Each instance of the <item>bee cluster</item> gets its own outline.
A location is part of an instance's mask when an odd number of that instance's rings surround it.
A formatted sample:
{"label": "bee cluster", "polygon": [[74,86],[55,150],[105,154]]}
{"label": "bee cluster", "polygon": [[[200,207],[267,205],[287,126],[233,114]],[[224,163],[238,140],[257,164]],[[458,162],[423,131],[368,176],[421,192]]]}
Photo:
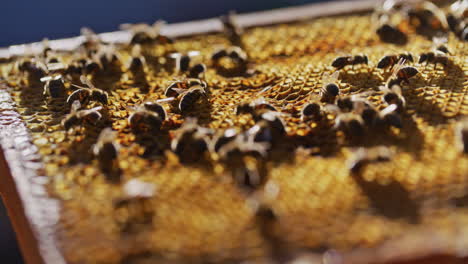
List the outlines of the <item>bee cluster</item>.
{"label": "bee cluster", "polygon": [[[467,125],[462,116],[468,114],[465,37],[466,1],[458,1],[444,10],[430,3],[400,6],[386,0],[373,14],[345,16],[283,25],[245,29],[241,28],[234,13],[221,17],[223,32],[177,39],[162,34],[163,22],[159,21],[153,24],[121,25],[133,34],[129,44],[105,43],[89,29],[82,30],[83,43],[71,54],[51,49],[45,40],[42,54],[17,59],[15,65],[0,65],[1,71],[44,159],[44,174],[51,176],[50,193],[64,201],[64,212],[72,212],[78,208],[93,218],[79,220],[79,231],[75,219],[63,218],[62,238],[88,241],[98,234],[103,236],[102,252],[94,255],[96,248],[83,246],[83,252],[66,251],[70,259],[85,262],[125,263],[148,251],[153,255],[207,258],[214,263],[235,259],[250,259],[278,254],[278,258],[291,258],[281,244],[291,242],[299,248],[318,248],[327,245],[345,250],[359,245],[360,240],[375,245],[392,235],[406,232],[400,221],[413,224],[414,216],[404,213],[414,200],[404,191],[411,189],[418,199],[438,191],[433,187],[416,190],[417,183],[436,179],[440,185],[452,183],[446,171],[437,164],[440,160],[462,179],[467,172]],[[377,192],[388,193],[389,185],[401,200],[395,217],[382,203]],[[149,246],[139,249],[124,247],[108,250],[115,241],[119,244],[126,239],[142,241]],[[303,234],[305,229],[323,229],[325,224],[332,226],[334,233],[320,232]],[[340,232],[350,220],[354,226],[342,236]],[[206,236],[204,243],[195,243],[193,237]],[[434,217],[430,212],[420,218]]]}

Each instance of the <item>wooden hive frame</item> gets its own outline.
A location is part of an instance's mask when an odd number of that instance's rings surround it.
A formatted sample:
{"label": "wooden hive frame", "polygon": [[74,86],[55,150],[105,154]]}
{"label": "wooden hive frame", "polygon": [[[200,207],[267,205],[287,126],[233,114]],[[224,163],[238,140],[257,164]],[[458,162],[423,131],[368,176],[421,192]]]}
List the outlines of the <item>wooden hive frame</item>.
{"label": "wooden hive frame", "polygon": [[[27,129],[16,110],[8,93],[0,88],[0,142],[2,149],[0,163],[0,179],[3,183],[0,190],[15,228],[23,255],[27,263],[48,263],[59,264],[66,263],[56,244],[54,237],[54,223],[58,221],[59,203],[48,197],[45,188],[46,177],[37,175],[35,170],[39,165],[38,158],[34,152],[35,147],[30,140]],[[244,27],[250,27],[290,22],[324,16],[340,15],[348,13],[354,13],[371,10],[375,6],[375,1],[359,1],[337,2],[316,4],[241,15],[238,17],[240,25]],[[405,249],[396,245],[397,242],[384,245],[380,248],[359,252],[349,256],[346,263],[367,263],[371,261],[384,262],[417,257],[422,257],[421,263],[429,263],[428,261],[435,263],[462,263],[468,260],[463,260],[457,257],[458,252],[453,252],[450,247],[445,247],[443,241],[431,248]],[[221,30],[221,25],[217,19],[206,20],[174,24],[165,27],[163,33],[173,37],[178,37],[217,31]],[[27,45],[12,46],[6,49],[0,49],[0,57],[6,60],[12,57],[24,54],[27,49],[32,49],[35,53],[41,50],[41,42]],[[83,39],[79,37],[70,39],[50,41],[51,48],[59,50],[73,50]],[[124,43],[129,41],[130,33],[121,31],[101,34],[103,40],[110,42]],[[431,258],[425,258],[428,254],[436,256]]]}

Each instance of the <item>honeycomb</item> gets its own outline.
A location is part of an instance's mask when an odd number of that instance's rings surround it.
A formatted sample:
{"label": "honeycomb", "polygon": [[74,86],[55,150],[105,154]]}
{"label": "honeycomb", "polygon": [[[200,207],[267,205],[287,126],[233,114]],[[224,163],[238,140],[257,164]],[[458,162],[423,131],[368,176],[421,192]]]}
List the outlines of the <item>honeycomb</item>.
{"label": "honeycomb", "polygon": [[[363,141],[353,143],[333,127],[335,118],[332,114],[319,121],[301,121],[300,111],[309,98],[320,93],[323,74],[336,71],[330,66],[335,57],[345,54],[367,54],[370,64],[349,66],[340,71],[339,86],[343,95],[374,91],[366,98],[379,109],[385,108],[378,86],[384,85],[390,73],[374,66],[384,54],[407,52],[417,55],[431,48],[431,41],[406,27],[409,39],[406,45],[394,45],[381,42],[373,30],[370,12],[246,29],[242,38],[254,74],[238,77],[223,77],[212,67],[211,54],[218,48],[231,46],[223,34],[215,33],[179,38],[172,44],[143,46],[143,53],[149,61],[153,60],[145,76],[134,76],[122,67],[123,74],[93,76],[92,82],[109,93],[109,103],[103,112],[104,121],[95,126],[76,127],[67,133],[59,123],[70,110],[65,101],[72,90],[71,83],[79,84],[78,80],[66,81],[67,95],[54,99],[44,97],[42,84],[30,83],[14,70],[14,61],[0,64],[1,72],[11,94],[41,156],[44,167],[37,172],[50,178],[47,188],[49,195],[60,201],[61,210],[56,232],[59,247],[67,263],[240,263],[267,263],[276,259],[287,259],[302,251],[320,253],[332,249],[338,252],[350,252],[364,248],[373,248],[411,233],[420,234],[433,229],[447,238],[468,232],[468,156],[462,154],[455,145],[454,128],[459,117],[468,114],[467,48],[455,35],[449,35],[448,46],[452,53],[449,66],[413,63],[420,73],[401,88],[407,104],[403,115],[403,128],[368,134]],[[269,86],[263,97],[283,113],[287,135],[263,162],[267,173],[263,183],[254,190],[247,190],[234,181],[228,165],[216,159],[210,159],[206,153],[193,162],[181,162],[169,147],[173,132],[191,116],[196,117],[199,125],[218,131],[232,127],[245,130],[255,124],[250,115],[235,115],[235,109],[238,103],[255,99],[261,90]],[[133,108],[146,101],[164,98],[164,90],[173,78],[181,78],[166,68],[163,55],[173,51],[184,52],[197,49],[201,54],[199,60],[208,66],[205,79],[210,89],[208,100],[198,103],[188,115],[183,115],[172,107],[168,107],[168,120],[163,123],[162,133],[143,137],[132,132],[127,120]],[[91,150],[102,130],[110,126],[117,134],[116,142],[120,144],[118,163],[121,173],[121,183],[110,183],[100,170]],[[386,145],[395,153],[390,161],[367,165],[359,177],[350,173],[347,163],[356,147]],[[152,197],[124,200],[124,184],[134,179],[154,184],[156,191]],[[255,196],[266,196],[265,202],[275,215],[274,221],[259,217],[255,210]],[[116,49],[125,66],[131,58],[131,48],[123,44]],[[58,53],[64,62],[70,61],[70,53]],[[468,248],[468,241],[460,241],[460,247]]]}

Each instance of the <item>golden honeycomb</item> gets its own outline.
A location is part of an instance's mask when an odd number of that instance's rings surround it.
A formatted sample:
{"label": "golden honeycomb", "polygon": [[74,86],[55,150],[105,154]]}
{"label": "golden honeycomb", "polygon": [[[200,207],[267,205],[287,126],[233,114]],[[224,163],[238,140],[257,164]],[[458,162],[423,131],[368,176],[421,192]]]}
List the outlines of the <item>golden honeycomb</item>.
{"label": "golden honeycomb", "polygon": [[[468,114],[468,50],[463,42],[449,34],[448,46],[452,53],[448,67],[412,63],[421,73],[401,87],[407,104],[403,117],[403,128],[368,135],[363,142],[353,143],[333,128],[334,116],[329,116],[323,121],[300,121],[300,110],[313,94],[319,95],[323,73],[332,73],[331,60],[343,54],[366,54],[369,58],[369,65],[349,66],[342,70],[339,78],[340,92],[345,94],[374,91],[368,98],[379,110],[384,108],[378,87],[384,84],[390,73],[376,68],[375,64],[384,54],[408,51],[416,55],[431,48],[431,41],[408,28],[409,42],[399,46],[381,42],[373,30],[370,13],[319,18],[300,22],[245,29],[243,39],[251,67],[257,73],[246,77],[222,77],[212,66],[210,56],[217,48],[231,45],[223,34],[215,33],[179,38],[172,44],[143,46],[143,54],[148,57],[159,58],[168,52],[197,50],[201,52],[200,60],[208,66],[205,79],[210,89],[209,99],[197,105],[190,115],[197,117],[199,125],[217,130],[235,127],[246,129],[255,123],[249,115],[235,115],[235,107],[241,102],[251,100],[265,87],[272,86],[263,96],[284,114],[287,136],[278,149],[273,151],[265,162],[267,177],[257,191],[248,192],[235,183],[227,166],[221,162],[203,157],[198,162],[182,163],[169,149],[169,135],[157,135],[142,138],[132,132],[127,121],[132,109],[145,101],[164,98],[164,88],[177,76],[165,68],[161,60],[150,67],[146,75],[148,87],[144,88],[136,77],[125,70],[121,76],[95,76],[92,81],[98,87],[109,92],[109,102],[104,114],[107,118],[96,126],[77,127],[67,133],[59,123],[69,110],[64,97],[51,100],[44,96],[42,84],[30,84],[13,69],[14,62],[1,64],[0,69],[19,112],[30,131],[45,167],[37,173],[49,176],[48,193],[61,202],[60,220],[56,228],[59,247],[68,263],[237,263],[243,261],[261,263],[303,250],[319,253],[331,249],[346,253],[361,248],[372,248],[407,234],[435,230],[448,237],[468,231],[468,157],[459,152],[455,145],[454,127],[459,117]],[[118,133],[116,141],[120,144],[118,164],[122,172],[121,184],[105,180],[91,151],[101,130],[109,126]],[[346,164],[357,146],[387,145],[396,153],[390,161],[368,165],[359,177],[353,177]],[[155,196],[130,201],[119,206],[115,203],[123,198],[123,184],[134,178],[156,185]],[[278,194],[266,202],[276,215],[276,220],[266,223],[257,217],[251,203],[260,190],[275,188]],[[172,133],[187,117],[168,107],[169,121],[165,122],[162,129]],[[124,45],[116,47],[125,65],[130,59],[130,48]],[[67,52],[59,55],[65,62],[71,58]],[[68,95],[72,90],[69,84],[80,81],[67,81]]]}

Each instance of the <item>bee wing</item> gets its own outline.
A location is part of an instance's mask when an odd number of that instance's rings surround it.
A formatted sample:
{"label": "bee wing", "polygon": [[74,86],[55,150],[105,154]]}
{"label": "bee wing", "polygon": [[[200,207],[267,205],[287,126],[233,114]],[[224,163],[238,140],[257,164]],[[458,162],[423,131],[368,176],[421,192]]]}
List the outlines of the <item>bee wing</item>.
{"label": "bee wing", "polygon": [[80,104],[79,100],[74,100],[76,101],[73,101],[71,108],[71,112],[77,112],[81,107],[81,102]]}
{"label": "bee wing", "polygon": [[164,103],[172,101],[176,98],[173,97],[167,97],[169,98],[159,99],[155,101],[158,103]]}
{"label": "bee wing", "polygon": [[330,77],[330,81],[335,82],[337,80],[338,80],[340,72],[339,71],[335,71]]}
{"label": "bee wing", "polygon": [[333,104],[327,104],[324,108],[325,112],[336,114],[339,114],[340,112],[340,110],[338,106]]}
{"label": "bee wing", "polygon": [[98,111],[102,110],[103,107],[102,106],[98,106],[93,108],[92,108],[87,111],[91,111],[89,112],[93,111],[100,112]]}
{"label": "bee wing", "polygon": [[443,45],[441,44],[446,44],[448,41],[446,36],[436,36],[434,37],[433,38],[433,44],[436,46]]}
{"label": "bee wing", "polygon": [[189,90],[178,88],[172,88],[172,90],[173,90],[179,94],[182,94],[188,91]]}
{"label": "bee wing", "polygon": [[80,77],[80,81],[84,84],[90,88],[96,88],[86,76],[82,75]]}
{"label": "bee wing", "polygon": [[437,18],[442,24],[445,29],[449,28],[448,27],[448,24],[447,19],[444,12],[437,6],[431,2],[429,1],[425,1],[421,4],[423,8],[431,11]]}
{"label": "bee wing", "polygon": [[46,82],[52,80],[53,77],[51,76],[47,76],[40,78],[41,83],[42,82]]}
{"label": "bee wing", "polygon": [[99,135],[98,140],[98,142],[106,142],[113,141],[116,137],[116,133],[111,129],[113,128],[108,127],[104,129],[103,129]]}
{"label": "bee wing", "polygon": [[49,71],[46,64],[42,61],[38,59],[36,61],[37,66],[42,69],[46,72],[48,72]]}
{"label": "bee wing", "polygon": [[158,20],[154,22],[151,26],[152,31],[155,35],[155,36],[160,34],[162,28],[166,25],[166,21],[162,20]]}
{"label": "bee wing", "polygon": [[392,71],[392,73],[390,77],[388,78],[391,79],[392,79],[397,76],[397,74],[399,71],[403,66],[406,60],[402,58],[398,62],[394,67]]}
{"label": "bee wing", "polygon": [[198,56],[200,55],[200,51],[191,51],[187,52],[187,54],[189,57],[193,57]]}
{"label": "bee wing", "polygon": [[379,115],[382,116],[384,116],[388,114],[397,110],[398,106],[396,104],[392,104],[388,106],[387,107],[380,111]]}
{"label": "bee wing", "polygon": [[140,57],[141,55],[141,46],[138,44],[137,44],[133,46],[131,51],[132,57]]}
{"label": "bee wing", "polygon": [[46,66],[48,70],[49,71],[53,71],[62,70],[66,68],[66,65],[64,63],[58,62],[56,63],[48,63]]}
{"label": "bee wing", "polygon": [[267,86],[267,87],[263,89],[257,93],[257,96],[260,96],[265,93],[271,89],[272,89],[273,86]]}
{"label": "bee wing", "polygon": [[330,78],[330,74],[328,72],[324,72],[326,73],[323,73],[322,78],[322,85],[324,86],[328,83],[329,83]]}

